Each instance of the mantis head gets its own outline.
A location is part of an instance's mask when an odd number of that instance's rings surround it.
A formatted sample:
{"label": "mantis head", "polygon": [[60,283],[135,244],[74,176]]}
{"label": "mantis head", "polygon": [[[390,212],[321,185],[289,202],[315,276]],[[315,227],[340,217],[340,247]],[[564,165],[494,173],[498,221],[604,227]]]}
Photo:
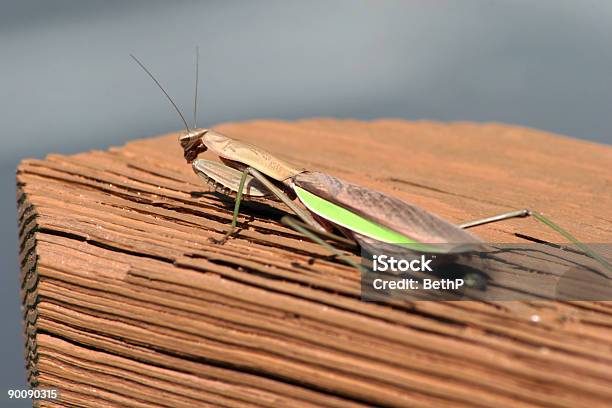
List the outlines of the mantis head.
{"label": "mantis head", "polygon": [[187,162],[192,163],[197,157],[201,153],[206,151],[207,149],[206,145],[203,143],[202,139],[209,130],[207,129],[198,128],[196,129],[188,130],[187,132],[179,137],[179,141],[184,151],[184,156]]}

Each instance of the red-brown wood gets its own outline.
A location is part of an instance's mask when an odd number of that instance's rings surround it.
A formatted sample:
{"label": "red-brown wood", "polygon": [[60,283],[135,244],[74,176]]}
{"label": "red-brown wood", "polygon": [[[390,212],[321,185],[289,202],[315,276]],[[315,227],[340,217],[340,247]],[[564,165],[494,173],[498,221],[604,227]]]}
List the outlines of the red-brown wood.
{"label": "red-brown wood", "polygon": [[[284,206],[267,201],[244,205],[239,221],[243,230],[222,247],[207,241],[224,233],[231,219],[232,201],[208,192],[183,158],[175,134],[132,142],[120,148],[21,162],[17,175],[27,367],[31,384],[61,389],[62,400],[42,406],[291,406],[551,407],[608,406],[612,398],[612,308],[609,302],[407,302],[390,305],[361,302],[358,272],[328,258],[325,251],[276,222]],[[539,209],[587,242],[609,242],[612,223],[612,148],[524,128],[494,124],[327,120],[307,120],[295,122],[263,121],[220,125],[216,130],[260,146],[302,167],[319,170],[406,199],[456,223],[522,207]],[[515,233],[558,243],[560,238],[532,219],[521,219],[474,229],[484,239],[496,242],[524,242]]]}

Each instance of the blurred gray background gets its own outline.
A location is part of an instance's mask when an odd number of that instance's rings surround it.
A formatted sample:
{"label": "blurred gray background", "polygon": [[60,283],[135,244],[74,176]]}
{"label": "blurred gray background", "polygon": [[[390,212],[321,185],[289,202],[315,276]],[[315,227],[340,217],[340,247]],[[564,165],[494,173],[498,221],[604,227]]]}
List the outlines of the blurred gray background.
{"label": "blurred gray background", "polygon": [[74,1],[58,0],[50,1],[0,1],[0,130],[0,258],[2,262],[0,289],[2,328],[0,379],[0,406],[30,406],[29,402],[8,402],[5,390],[25,387],[20,327],[14,174],[19,159],[43,156],[51,152],[71,153],[94,148],[102,149],[134,139],[181,129],[181,124],[160,93],[129,57],[133,52],[148,65],[188,115],[192,115],[194,46],[201,46],[201,106],[198,123],[204,126],[224,121],[263,118],[291,119],[317,116],[361,118],[397,117],[411,119],[494,121],[525,125],[607,144],[612,143],[612,2],[606,1],[353,1]]}

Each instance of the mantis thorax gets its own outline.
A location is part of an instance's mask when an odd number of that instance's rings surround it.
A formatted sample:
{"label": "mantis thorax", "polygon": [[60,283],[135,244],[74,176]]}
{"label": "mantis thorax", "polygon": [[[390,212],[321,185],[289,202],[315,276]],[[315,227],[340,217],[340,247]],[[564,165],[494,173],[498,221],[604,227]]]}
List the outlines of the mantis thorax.
{"label": "mantis thorax", "polygon": [[303,169],[296,168],[287,162],[274,156],[270,153],[260,148],[244,142],[233,139],[213,130],[208,130],[202,135],[201,140],[202,144],[223,159],[242,164],[256,169],[272,179],[279,181],[287,180],[304,171]]}

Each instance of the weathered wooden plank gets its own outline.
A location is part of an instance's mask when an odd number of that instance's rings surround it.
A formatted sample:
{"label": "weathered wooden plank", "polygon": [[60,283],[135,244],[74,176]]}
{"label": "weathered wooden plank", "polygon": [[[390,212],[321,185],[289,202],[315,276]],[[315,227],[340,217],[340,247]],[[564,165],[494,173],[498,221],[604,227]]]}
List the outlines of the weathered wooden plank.
{"label": "weathered wooden plank", "polygon": [[[20,222],[22,281],[28,373],[31,384],[60,387],[65,405],[94,406],[466,406],[606,406],[612,397],[611,308],[608,302],[412,302],[398,300],[383,304],[361,302],[358,272],[328,257],[326,252],[277,222],[284,211],[282,204],[263,200],[246,204],[239,219],[242,231],[222,247],[207,241],[224,233],[231,219],[232,201],[206,190],[183,159],[175,134],[131,143],[108,151],[23,161],[18,170],[18,214]],[[541,210],[587,242],[609,242],[612,225],[611,148],[522,128],[490,124],[443,124],[426,122],[309,120],[296,122],[261,121],[218,126],[217,130],[263,147],[303,167],[324,171],[412,202],[456,222],[523,207]],[[526,242],[524,237],[559,243],[560,238],[532,220],[524,219],[476,228],[478,234],[492,242]]]}

